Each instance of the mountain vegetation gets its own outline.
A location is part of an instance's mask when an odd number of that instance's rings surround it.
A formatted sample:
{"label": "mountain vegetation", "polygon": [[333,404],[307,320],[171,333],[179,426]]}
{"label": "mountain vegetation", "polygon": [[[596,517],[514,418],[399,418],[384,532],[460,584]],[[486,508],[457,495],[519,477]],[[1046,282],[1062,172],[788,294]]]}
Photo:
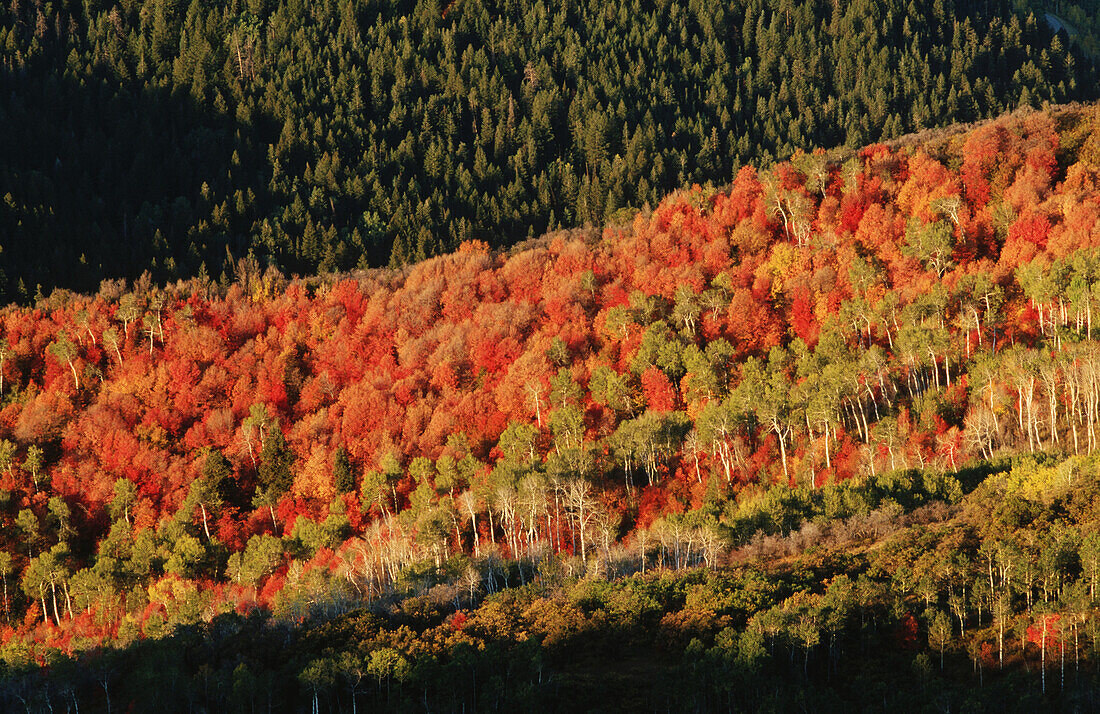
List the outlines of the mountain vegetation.
{"label": "mountain vegetation", "polygon": [[[787,158],[798,148],[859,146],[922,129],[992,117],[1019,107],[1095,98],[1099,79],[1091,58],[1043,20],[1042,8],[1013,2],[752,0],[718,8],[705,0],[535,3],[483,0],[384,2],[273,0],[11,1],[0,13],[0,118],[6,136],[0,147],[0,299],[28,302],[58,286],[91,293],[102,278],[135,278],[148,269],[157,282],[198,276],[233,279],[235,261],[250,254],[290,275],[403,263],[454,250],[464,241],[481,240],[498,249],[557,228],[616,221],[683,185],[731,183],[742,165]],[[1083,23],[1076,39],[1086,45],[1095,34]],[[1064,9],[1075,23],[1088,11]]]}
{"label": "mountain vegetation", "polygon": [[[1017,113],[991,123],[847,151],[798,153],[766,170],[744,167],[724,190],[691,187],[606,228],[556,232],[502,251],[472,239],[453,253],[403,267],[293,280],[247,256],[235,261],[233,281],[105,281],[95,296],[58,290],[31,306],[0,309],[0,568],[4,702],[50,706],[167,708],[280,707],[544,710],[550,701],[583,701],[597,681],[667,683],[701,709],[758,708],[919,696],[1031,711],[1056,697],[1095,699],[1096,516],[1100,359],[1092,318],[1100,295],[1100,107],[1089,105]],[[586,672],[577,664],[603,646],[609,656]],[[795,672],[801,688],[775,689]]]}
{"label": "mountain vegetation", "polygon": [[185,621],[167,635],[149,636],[122,648],[91,648],[51,657],[49,670],[16,664],[2,681],[0,699],[9,709],[63,707],[104,710],[124,704],[140,710],[397,711],[755,711],[950,710],[1028,712],[1092,707],[1100,685],[1097,671],[1100,624],[1095,601],[1099,561],[1097,457],[1025,457],[942,477],[911,471],[777,497],[774,512],[792,520],[790,535],[740,549],[730,567],[705,567],[702,544],[688,542],[660,557],[685,558],[681,574],[654,560],[646,573],[644,548],[624,556],[609,566],[635,572],[618,580],[567,577],[553,556],[539,560],[522,586],[523,564],[514,562],[489,571],[507,590],[467,575],[474,562],[453,562],[447,574],[409,573],[401,584],[404,594],[377,602],[371,610],[344,611],[331,601],[303,621],[257,609],[219,614],[209,621]]}

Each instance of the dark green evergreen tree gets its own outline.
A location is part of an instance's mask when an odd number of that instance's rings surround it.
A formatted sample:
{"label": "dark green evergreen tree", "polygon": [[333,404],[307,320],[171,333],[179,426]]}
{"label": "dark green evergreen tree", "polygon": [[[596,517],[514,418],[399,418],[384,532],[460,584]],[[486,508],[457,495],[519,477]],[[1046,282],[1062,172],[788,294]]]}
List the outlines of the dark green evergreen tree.
{"label": "dark green evergreen tree", "polygon": [[293,475],[291,469],[295,461],[295,457],[285,440],[280,427],[276,424],[271,429],[265,441],[261,454],[258,470],[259,485],[262,489],[277,497],[286,493],[293,483]]}
{"label": "dark green evergreen tree", "polygon": [[347,451],[344,447],[339,447],[335,453],[333,465],[333,481],[337,493],[343,494],[352,492],[356,490],[356,486],[355,481]]}

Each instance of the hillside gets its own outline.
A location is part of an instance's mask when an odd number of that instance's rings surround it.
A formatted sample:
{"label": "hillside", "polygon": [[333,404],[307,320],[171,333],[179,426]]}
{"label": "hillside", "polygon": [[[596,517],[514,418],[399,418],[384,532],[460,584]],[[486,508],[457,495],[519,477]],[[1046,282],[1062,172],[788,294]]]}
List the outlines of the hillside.
{"label": "hillside", "polygon": [[[567,576],[556,557],[493,565],[479,574],[477,561],[458,560],[438,574],[423,570],[405,575],[398,590],[355,609],[338,592],[347,564],[338,565],[328,589],[307,575],[282,596],[274,617],[257,608],[199,613],[186,582],[172,581],[156,591],[141,639],[131,630],[115,647],[101,648],[75,634],[48,655],[49,668],[35,664],[31,648],[13,641],[6,645],[0,675],[0,702],[6,709],[108,711],[115,709],[179,711],[424,711],[453,712],[761,711],[948,710],[1024,712],[1090,709],[1100,693],[1100,618],[1095,607],[1100,555],[1098,459],[1026,457],[948,476],[910,472],[823,488],[774,506],[791,523],[791,535],[737,551],[732,567],[704,566],[700,544],[683,543],[684,563],[644,569],[643,549],[619,557],[613,578]],[[163,602],[177,627],[168,631],[156,613]],[[942,498],[914,508],[933,491]]]}
{"label": "hillside", "polygon": [[[1013,115],[960,131],[844,155],[801,154],[764,172],[745,167],[726,191],[685,190],[603,231],[560,232],[498,253],[482,243],[404,268],[292,282],[246,258],[225,290],[207,281],[106,283],[95,297],[58,291],[33,307],[0,310],[0,579],[4,585],[3,661],[50,661],[51,654],[155,637],[227,612],[271,611],[288,620],[381,604],[439,585],[455,604],[517,582],[723,564],[730,547],[765,556],[793,552],[784,539],[812,543],[828,527],[883,534],[903,515],[955,503],[977,483],[959,471],[978,463],[1021,454],[1071,460],[1058,478],[1091,484],[1096,472],[1100,350],[1093,339],[1093,305],[1100,299],[1100,107],[1076,106]],[[1020,545],[1058,580],[1031,581],[1008,605],[1032,616],[1040,586],[1043,603],[1069,596],[1081,559],[1040,562],[1045,534]],[[1033,507],[1053,509],[1035,534],[1078,532],[1093,520],[1032,490]],[[913,579],[897,593],[918,616],[933,593]],[[1006,515],[1010,533],[1032,517]]]}
{"label": "hillside", "polygon": [[[474,0],[440,2],[258,0],[222,2],[60,0],[49,3],[15,1],[0,12],[0,117],[6,136],[0,148],[0,299],[27,303],[57,287],[93,292],[102,278],[136,278],[147,269],[158,282],[198,276],[233,279],[233,262],[251,253],[291,275],[403,263],[454,250],[465,240],[483,240],[496,249],[563,226],[598,225],[658,201],[672,189],[694,183],[726,186],[744,164],[762,165],[803,148],[863,145],[917,130],[991,117],[1020,107],[1095,98],[1098,79],[1092,60],[1042,22],[1042,6],[1019,14],[1020,2],[755,0],[720,8],[698,0],[664,2],[517,3]],[[1086,8],[1054,8],[1079,25],[1079,42],[1096,44]]]}

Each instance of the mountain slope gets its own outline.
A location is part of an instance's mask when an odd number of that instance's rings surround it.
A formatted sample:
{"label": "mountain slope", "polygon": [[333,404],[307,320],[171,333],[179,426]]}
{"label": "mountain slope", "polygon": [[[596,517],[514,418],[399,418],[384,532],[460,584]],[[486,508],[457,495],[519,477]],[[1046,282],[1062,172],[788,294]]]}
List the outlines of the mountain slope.
{"label": "mountain slope", "polygon": [[[129,631],[118,648],[88,649],[79,637],[53,643],[73,650],[71,657],[54,652],[47,670],[27,661],[31,650],[15,640],[6,645],[0,677],[0,703],[34,711],[73,705],[83,710],[137,709],[247,711],[354,711],[514,711],[569,712],[646,711],[846,711],[884,707],[905,711],[956,708],[1018,712],[1088,707],[1098,696],[1096,648],[1100,635],[1095,589],[1100,553],[1097,531],[1097,458],[1026,458],[940,479],[955,496],[910,512],[895,504],[843,520],[805,522],[785,540],[786,558],[775,552],[725,568],[652,569],[623,578],[627,559],[636,568],[643,550],[620,560],[611,583],[599,576],[568,577],[554,556],[528,564],[528,585],[517,584],[519,563],[490,565],[469,584],[423,574],[406,581],[407,591],[347,612],[335,579],[327,590],[299,586],[298,605],[313,602],[309,616],[291,606],[271,617],[258,610],[199,618],[165,634],[158,628],[159,598],[140,641]],[[822,489],[824,500],[872,502],[876,485],[847,483]],[[177,619],[178,601],[164,603]],[[801,514],[787,510],[796,528]]]}
{"label": "mountain slope", "polygon": [[[805,520],[830,521],[959,499],[948,475],[975,461],[1033,452],[1084,456],[1098,448],[1100,369],[1091,316],[1100,296],[1100,109],[1086,105],[1015,115],[926,141],[870,146],[848,157],[804,153],[765,172],[744,168],[727,191],[681,191],[624,225],[549,236],[502,253],[471,241],[456,253],[403,268],[292,282],[246,258],[236,265],[238,281],[224,291],[209,283],[106,285],[96,297],[58,292],[33,308],[7,307],[0,314],[0,561],[13,653],[145,635],[233,609],[270,608],[293,615],[318,602],[359,603],[394,596],[422,577],[458,578],[470,562],[470,588],[513,581],[552,561],[569,574],[614,570],[629,545],[667,566],[719,562],[730,546],[768,550]],[[867,496],[836,498],[820,486],[850,480]],[[920,480],[896,471],[924,469]]]}

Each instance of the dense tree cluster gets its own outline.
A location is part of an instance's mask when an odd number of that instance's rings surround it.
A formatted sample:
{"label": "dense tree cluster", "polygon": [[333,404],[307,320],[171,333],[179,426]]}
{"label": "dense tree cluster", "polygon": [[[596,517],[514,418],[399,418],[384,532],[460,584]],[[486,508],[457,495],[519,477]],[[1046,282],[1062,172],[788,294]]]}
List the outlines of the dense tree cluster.
{"label": "dense tree cluster", "polygon": [[148,268],[158,280],[223,273],[232,280],[232,263],[251,252],[291,273],[402,263],[454,249],[465,239],[501,246],[563,226],[603,223],[692,182],[726,185],[742,164],[787,157],[797,148],[857,146],[910,131],[987,117],[1022,106],[1092,97],[1098,84],[1092,64],[1045,24],[1007,2],[756,0],[719,8],[702,0],[667,2],[385,2],[270,0],[183,3],[178,0],[15,2],[0,11],[0,120],[6,133],[0,152],[0,234],[4,255],[0,298],[30,301],[40,285],[92,290],[100,277],[135,277]]}
{"label": "dense tree cluster", "polygon": [[[982,487],[1004,490],[987,501],[1025,509],[1020,516],[982,515],[968,521],[984,540],[1001,542],[1030,522],[1034,559],[1091,520],[1086,506],[1051,505],[1055,486],[1070,488],[1064,498],[1090,498],[1100,437],[1100,359],[1091,319],[1100,294],[1100,111],[1094,106],[1020,114],[927,141],[870,146],[852,155],[802,154],[763,172],[744,167],[727,190],[681,190],[625,225],[553,234],[503,252],[471,240],[454,253],[408,267],[289,282],[276,269],[242,258],[229,288],[198,280],[157,287],[147,276],[131,284],[107,281],[95,297],[59,291],[31,307],[0,310],[0,575],[4,600],[3,659],[18,664],[111,642],[151,638],[228,612],[264,609],[291,620],[318,613],[330,616],[437,586],[436,597],[453,603],[536,579],[718,565],[732,546],[754,553],[792,554],[823,538],[882,537],[906,518],[940,521],[974,484],[958,472],[971,462],[1042,451],[1072,458],[1033,477],[1019,469]],[[1058,602],[1082,576],[1083,544],[1066,541],[1067,554],[1047,580],[1025,579],[1032,566],[1017,560],[988,586],[1044,628],[1036,603]],[[967,555],[966,578],[947,586],[936,566],[901,589],[903,601],[919,586],[919,615],[973,593],[977,556]],[[981,623],[995,605],[986,595],[938,619]],[[807,668],[818,639],[799,649]],[[917,565],[920,546],[897,562]],[[1041,523],[1028,509],[1053,508]]]}
{"label": "dense tree cluster", "polygon": [[334,574],[326,587],[293,596],[314,603],[309,618],[224,611],[204,622],[184,613],[181,599],[168,605],[180,628],[111,650],[73,645],[73,653],[53,655],[48,669],[36,667],[26,646],[8,645],[0,672],[0,703],[10,709],[108,711],[117,708],[238,711],[552,711],[847,711],[883,707],[905,711],[936,709],[1025,712],[1072,707],[1100,695],[1100,486],[1098,457],[1024,457],[946,476],[911,471],[813,490],[776,489],[775,516],[789,523],[783,561],[751,544],[737,552],[732,567],[636,572],[649,558],[656,568],[659,549],[637,548],[616,567],[632,566],[633,575],[615,580],[568,577],[553,557],[533,568],[530,583],[494,593],[494,578],[518,578],[517,566],[456,559],[446,569],[409,576],[400,594],[351,613],[334,606],[345,580]]}

